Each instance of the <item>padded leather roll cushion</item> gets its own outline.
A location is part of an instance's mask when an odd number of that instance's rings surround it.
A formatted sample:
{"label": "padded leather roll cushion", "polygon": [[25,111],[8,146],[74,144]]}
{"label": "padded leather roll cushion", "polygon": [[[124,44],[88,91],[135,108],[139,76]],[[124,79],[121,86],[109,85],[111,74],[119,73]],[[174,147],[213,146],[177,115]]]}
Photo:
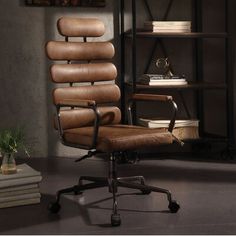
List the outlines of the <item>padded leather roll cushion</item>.
{"label": "padded leather roll cushion", "polygon": [[54,105],[59,104],[61,100],[68,99],[72,99],[74,100],[79,99],[92,100],[96,101],[97,104],[102,103],[116,102],[119,101],[120,97],[120,91],[118,86],[114,84],[101,84],[103,85],[83,86],[71,87],[57,88],[53,90],[53,95]]}
{"label": "padded leather roll cushion", "polygon": [[87,60],[112,59],[115,53],[115,50],[113,44],[109,42],[72,42],[55,41],[51,41],[46,44],[46,52],[49,59],[54,60]]}
{"label": "padded leather roll cushion", "polygon": [[[63,129],[68,129],[77,128],[85,126],[92,126],[94,123],[95,116],[93,110],[89,109],[75,109],[73,110],[69,109],[71,110],[67,110],[61,111],[60,115],[61,125]],[[119,124],[121,119],[121,113],[119,108],[117,107],[102,107],[98,108],[100,115],[100,125],[115,124]],[[54,126],[57,130],[57,125],[56,116]]]}
{"label": "padded leather roll cushion", "polygon": [[[104,152],[122,151],[129,150],[140,150],[144,148],[147,149],[147,148],[156,147],[160,145],[169,144],[173,143],[173,138],[171,133],[162,130],[156,129],[151,129],[137,126],[119,125],[110,125],[108,126],[101,126],[99,129],[97,144],[96,150]],[[64,134],[64,138],[67,142],[77,144],[89,146],[91,143],[93,132],[93,127],[84,127],[82,128],[65,130]]]}
{"label": "padded leather roll cushion", "polygon": [[89,64],[58,64],[52,65],[50,69],[51,75],[53,82],[60,83],[68,83],[73,82],[71,83],[82,82],[90,82],[105,81],[109,81],[114,80],[117,76],[117,71],[115,66],[111,63],[91,63]]}
{"label": "padded leather roll cushion", "polygon": [[63,17],[58,20],[57,24],[59,33],[63,36],[74,37],[98,37],[102,36],[105,32],[105,27],[103,23],[103,22],[98,19],[94,18],[85,18],[87,19],[79,18]]}

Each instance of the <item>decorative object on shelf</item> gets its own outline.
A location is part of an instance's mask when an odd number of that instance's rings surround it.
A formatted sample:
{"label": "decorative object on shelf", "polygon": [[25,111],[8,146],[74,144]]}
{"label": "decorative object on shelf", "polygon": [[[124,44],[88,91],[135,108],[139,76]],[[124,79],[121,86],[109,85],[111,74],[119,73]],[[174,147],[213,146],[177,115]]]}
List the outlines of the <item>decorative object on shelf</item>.
{"label": "decorative object on shelf", "polygon": [[2,158],[1,173],[4,174],[13,174],[17,172],[16,163],[14,158],[14,154],[18,152],[20,149],[24,149],[23,150],[28,157],[29,155],[28,151],[24,144],[24,138],[22,130],[19,128],[15,129],[8,129],[0,131],[0,151],[2,155],[3,159]]}
{"label": "decorative object on shelf", "polygon": [[[199,120],[176,120],[175,122],[175,126],[173,131],[173,135],[177,138],[181,140],[192,139],[198,139],[199,137]],[[145,127],[151,128],[155,128],[167,130],[169,126],[170,121],[169,120],[151,119],[139,118],[138,123],[139,121],[139,124]]]}
{"label": "decorative object on shelf", "polygon": [[22,164],[17,166],[17,173],[12,175],[4,175],[0,174],[0,208],[4,208],[23,205],[28,205],[33,204],[40,203],[41,193],[40,195],[39,183],[42,179],[42,176],[40,172],[35,170],[26,164]]}
{"label": "decorative object on shelf", "polygon": [[158,70],[158,73],[164,76],[164,79],[171,79],[172,76],[173,78],[173,74],[170,68],[170,64],[168,58],[158,58],[156,62],[156,66]]}
{"label": "decorative object on shelf", "polygon": [[60,6],[65,7],[72,6],[79,7],[77,6],[84,7],[105,7],[106,5],[106,0],[25,0],[26,5],[31,6]]}
{"label": "decorative object on shelf", "polygon": [[187,33],[191,32],[191,21],[148,21],[144,23],[144,29],[150,31],[157,33]]}

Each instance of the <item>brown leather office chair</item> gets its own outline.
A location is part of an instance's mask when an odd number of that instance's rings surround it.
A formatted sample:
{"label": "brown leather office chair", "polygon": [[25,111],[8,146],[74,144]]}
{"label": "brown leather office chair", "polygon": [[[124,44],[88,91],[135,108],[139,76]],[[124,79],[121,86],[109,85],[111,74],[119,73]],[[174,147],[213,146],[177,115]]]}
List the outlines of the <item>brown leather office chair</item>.
{"label": "brown leather office chair", "polygon": [[[124,152],[131,150],[139,150],[166,144],[172,144],[174,140],[171,132],[174,126],[177,107],[173,101],[171,96],[144,94],[134,94],[131,99],[128,108],[129,119],[132,124],[132,101],[158,101],[170,103],[173,108],[173,115],[170,120],[169,131],[163,131],[130,125],[124,125],[120,124],[121,118],[121,113],[119,107],[110,105],[119,101],[120,97],[120,91],[118,86],[114,84],[117,74],[116,66],[109,62],[103,62],[113,58],[115,51],[113,45],[109,42],[87,42],[87,37],[101,37],[105,32],[104,24],[98,19],[69,18],[63,17],[58,20],[58,29],[60,34],[65,37],[65,41],[51,41],[47,43],[46,48],[47,55],[51,60],[68,62],[63,64],[55,64],[51,66],[50,70],[52,81],[58,84],[68,84],[69,86],[59,87],[53,90],[53,100],[56,107],[57,115],[57,124],[55,125],[59,132],[61,141],[64,145],[88,150],[88,154],[78,160],[81,160],[93,156],[98,152],[109,153],[110,157],[109,173],[108,177],[92,177],[84,176],[80,177],[79,184],[72,187],[58,191],[56,201],[50,204],[49,209],[52,213],[57,213],[60,209],[59,201],[62,194],[72,192],[76,194],[83,192],[84,190],[107,186],[113,197],[113,212],[111,216],[111,224],[114,226],[120,225],[121,220],[117,210],[117,204],[116,195],[118,187],[123,187],[140,190],[144,194],[148,194],[152,192],[158,192],[166,194],[168,199],[170,212],[174,213],[178,211],[179,207],[178,203],[172,199],[171,193],[167,190],[151,186],[146,185],[144,177],[140,176],[118,178],[116,168],[116,160],[118,156]],[[73,42],[69,41],[69,37],[83,37],[83,42]],[[110,81],[110,83],[102,83],[105,81]]]}

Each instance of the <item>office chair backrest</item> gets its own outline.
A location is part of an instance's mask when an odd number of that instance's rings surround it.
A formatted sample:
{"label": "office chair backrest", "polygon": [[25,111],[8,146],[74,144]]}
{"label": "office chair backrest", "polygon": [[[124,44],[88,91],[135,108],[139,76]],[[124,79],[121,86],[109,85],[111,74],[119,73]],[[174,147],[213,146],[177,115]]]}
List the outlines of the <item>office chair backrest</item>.
{"label": "office chair backrest", "polygon": [[[103,35],[105,31],[104,23],[97,19],[87,19],[62,17],[58,21],[58,30],[61,35],[65,37],[65,41],[51,41],[47,43],[46,48],[47,55],[49,59],[57,61],[67,61],[67,64],[55,64],[51,66],[50,70],[52,81],[58,84],[70,84],[66,87],[59,87],[53,90],[53,100],[55,105],[56,105],[65,99],[70,99],[74,100],[78,99],[89,100],[93,100],[98,104],[108,104],[118,102],[120,98],[120,92],[119,87],[112,82],[108,83],[101,83],[105,81],[114,81],[117,76],[117,72],[116,68],[112,63],[103,61],[112,59],[115,53],[114,46],[109,42],[87,42],[87,37],[99,37]],[[75,128],[92,125],[95,117],[93,111],[88,109],[69,109],[71,110],[62,111],[61,114],[62,128],[64,129]],[[101,125],[120,123],[121,115],[118,107],[106,105],[108,106],[99,108],[101,116]],[[73,42],[69,41],[69,37],[83,37],[83,42]]]}

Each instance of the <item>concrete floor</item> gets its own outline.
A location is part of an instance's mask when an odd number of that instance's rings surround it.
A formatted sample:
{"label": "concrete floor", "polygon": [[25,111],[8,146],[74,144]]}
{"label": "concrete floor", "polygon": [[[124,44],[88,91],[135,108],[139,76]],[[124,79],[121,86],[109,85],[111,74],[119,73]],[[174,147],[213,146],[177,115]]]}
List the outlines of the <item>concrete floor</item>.
{"label": "concrete floor", "polygon": [[47,210],[47,205],[54,197],[56,190],[76,184],[79,175],[107,175],[107,164],[100,160],[86,160],[80,163],[74,163],[73,159],[54,158],[44,159],[31,158],[26,161],[36,169],[42,172],[43,180],[40,186],[42,195],[42,204],[4,209],[0,209],[0,234],[7,234],[128,234],[236,234],[236,163],[220,163],[197,161],[171,160],[146,160],[134,165],[124,164],[118,167],[120,176],[144,175],[148,183],[171,190],[175,199],[180,203],[181,208],[177,214],[168,213],[168,203],[165,196],[154,193],[147,195],[139,195],[136,190],[128,190],[120,188],[119,192],[118,205],[122,220],[122,226],[114,228],[110,226],[110,217],[112,205],[112,199],[106,188],[90,190],[79,196],[68,195],[63,197],[61,202],[62,208],[58,215],[50,215]]}

